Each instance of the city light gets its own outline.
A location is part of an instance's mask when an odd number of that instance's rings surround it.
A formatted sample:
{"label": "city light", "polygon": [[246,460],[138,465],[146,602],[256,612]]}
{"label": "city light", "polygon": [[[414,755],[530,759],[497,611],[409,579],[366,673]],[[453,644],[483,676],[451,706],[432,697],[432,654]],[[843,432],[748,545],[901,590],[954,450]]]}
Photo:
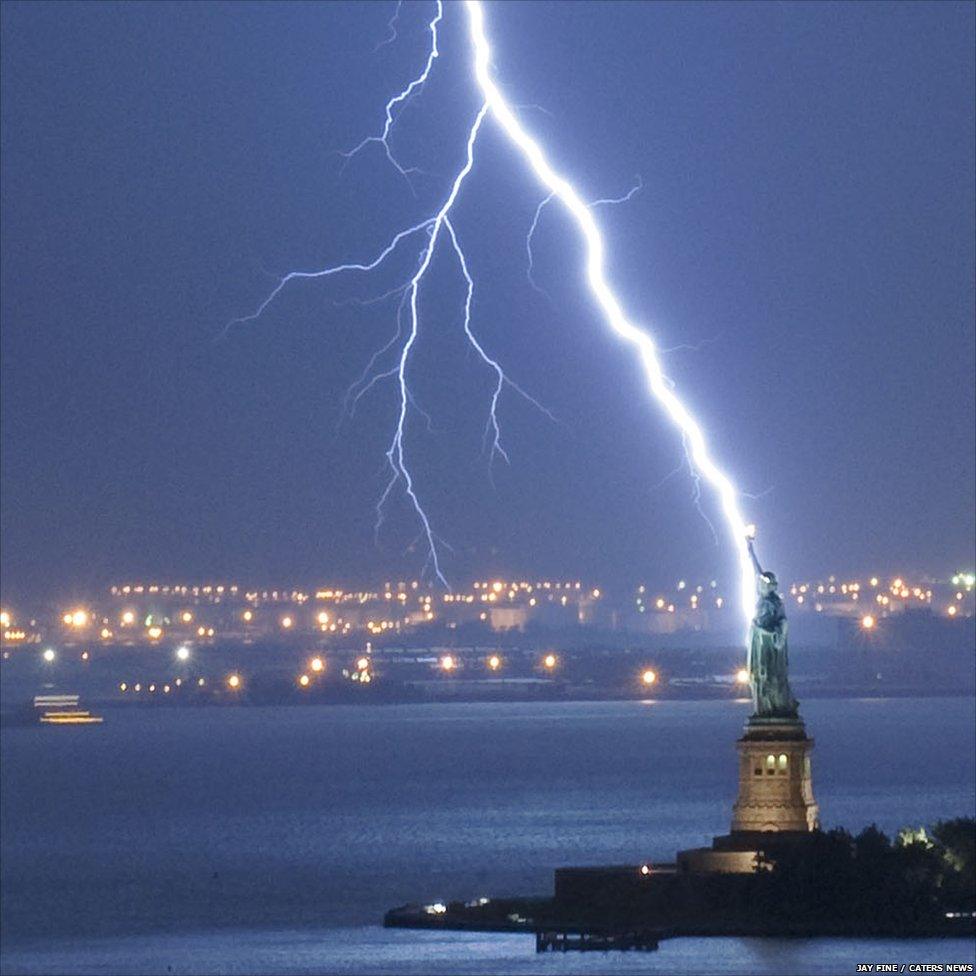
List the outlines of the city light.
{"label": "city light", "polygon": [[369,666],[369,659],[365,657],[360,657],[357,662],[357,666],[358,670],[363,671],[367,670]]}
{"label": "city light", "polygon": [[176,649],[176,655],[177,659],[184,662],[188,660],[190,656],[190,650],[186,645],[182,645]]}
{"label": "city light", "polygon": [[161,637],[163,632],[161,628],[157,626],[152,626],[148,628],[147,633],[150,639],[157,640]]}
{"label": "city light", "polygon": [[253,618],[253,614],[251,610],[245,610],[242,616],[244,621],[247,623],[251,622]]}
{"label": "city light", "polygon": [[231,673],[227,678],[227,685],[232,689],[238,689],[241,683],[241,678],[235,673]]}
{"label": "city light", "polygon": [[119,690],[123,693],[127,691],[127,687],[128,687],[126,682],[122,682],[119,686]]}
{"label": "city light", "polygon": [[43,651],[42,657],[45,662],[50,663],[54,661],[56,657],[55,651],[51,648],[48,648]]}
{"label": "city light", "polygon": [[323,611],[318,613],[317,618],[318,623],[323,626],[329,623],[329,614]]}
{"label": "city light", "polygon": [[85,610],[79,609],[74,611],[66,618],[74,628],[82,628],[88,625],[89,619],[89,615]]}
{"label": "city light", "polygon": [[81,656],[81,660],[87,662],[89,659],[89,652],[86,650],[82,652]]}
{"label": "city light", "polygon": [[737,684],[748,684],[749,680],[749,672],[745,669],[739,669],[736,673],[735,679]]}
{"label": "city light", "polygon": [[646,685],[651,685],[655,683],[657,679],[656,673],[652,669],[647,669],[642,673],[641,680]]}
{"label": "city light", "polygon": [[555,655],[549,652],[544,658],[543,663],[546,668],[551,670],[555,667],[557,663],[557,659]]}
{"label": "city light", "polygon": [[281,619],[281,626],[286,629],[292,628],[293,624],[293,620],[291,616],[286,616]]}
{"label": "city light", "polygon": [[647,876],[651,874],[652,870],[650,866],[645,863],[640,866],[640,874],[643,876]]}
{"label": "city light", "polygon": [[6,611],[0,611],[0,626],[5,627],[3,628],[9,627],[11,619],[9,613]]}
{"label": "city light", "polygon": [[180,620],[185,624],[190,623],[193,619],[193,614],[189,611],[182,611]]}
{"label": "city light", "polygon": [[122,613],[121,619],[121,623],[126,626],[134,623],[135,619],[135,614],[132,610],[128,610]]}
{"label": "city light", "polygon": [[310,664],[311,670],[315,672],[321,672],[324,668],[324,663],[321,657],[315,657],[311,659]]}
{"label": "city light", "polygon": [[494,671],[499,669],[501,665],[501,658],[497,655],[491,655],[488,659],[488,667]]}
{"label": "city light", "polygon": [[443,670],[448,671],[455,669],[455,660],[453,656],[448,654],[443,656],[440,661],[440,665]]}
{"label": "city light", "polygon": [[299,676],[298,681],[299,685],[303,687],[307,687],[310,683],[310,679],[307,674],[303,674]]}
{"label": "city light", "polygon": [[870,630],[874,628],[876,624],[875,618],[869,614],[862,617],[860,622],[863,630]]}
{"label": "city light", "polygon": [[957,609],[956,605],[951,605],[947,608],[947,612],[949,616],[955,616],[957,613]]}

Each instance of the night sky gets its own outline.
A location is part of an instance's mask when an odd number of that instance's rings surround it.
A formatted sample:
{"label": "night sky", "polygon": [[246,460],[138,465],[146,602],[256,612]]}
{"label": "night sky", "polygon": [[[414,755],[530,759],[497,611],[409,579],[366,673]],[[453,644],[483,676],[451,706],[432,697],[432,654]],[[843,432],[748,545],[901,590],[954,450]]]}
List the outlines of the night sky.
{"label": "night sky", "polygon": [[[433,211],[462,156],[467,128],[477,108],[463,10],[447,6],[440,58],[428,87],[401,113],[392,142],[403,163],[422,168],[413,192],[374,146],[346,164],[337,153],[382,128],[383,105],[422,65],[432,4],[403,4],[397,42],[380,47],[394,3],[4,3],[2,10],[2,581],[5,598],[92,592],[115,579],[366,582],[417,575],[425,562],[416,521],[398,500],[375,546],[372,526],[397,399],[388,381],[339,426],[344,391],[393,332],[396,299],[358,306],[407,280],[420,244],[407,247],[381,274],[292,284],[259,320],[221,333],[229,319],[252,312],[284,271],[372,258],[395,232]],[[645,186],[629,203],[597,211],[608,241],[610,276],[631,316],[668,348],[667,369],[708,430],[715,454],[746,492],[764,493],[745,507],[760,526],[760,552],[781,577],[919,570],[941,577],[972,563],[974,539],[974,10],[973,4],[511,3],[487,5],[497,76],[525,122],[587,198],[622,195],[640,175]],[[448,248],[440,250],[422,296],[422,331],[411,373],[417,401],[433,419],[412,415],[406,438],[418,487],[438,533],[452,545],[444,567],[454,581],[493,573],[623,584],[731,577],[733,557],[724,537],[717,547],[693,503],[678,438],[646,391],[634,356],[607,332],[581,282],[581,241],[556,206],[544,212],[535,241],[535,275],[548,297],[528,286],[524,237],[543,192],[489,120],[454,219],[476,280],[473,326],[490,352],[559,419],[553,422],[509,392],[500,409],[511,467],[495,462],[493,487],[480,443],[493,378],[461,341],[462,282]]]}

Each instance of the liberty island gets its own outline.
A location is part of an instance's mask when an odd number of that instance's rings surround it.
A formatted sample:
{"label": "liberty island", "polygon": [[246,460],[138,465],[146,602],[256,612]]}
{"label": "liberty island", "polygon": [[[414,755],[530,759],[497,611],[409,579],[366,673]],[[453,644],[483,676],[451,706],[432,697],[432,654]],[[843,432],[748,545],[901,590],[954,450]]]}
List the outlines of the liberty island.
{"label": "liberty island", "polygon": [[761,568],[751,535],[747,547],[756,573],[757,605],[750,627],[747,661],[752,711],[738,741],[738,794],[733,805],[730,833],[713,838],[712,846],[680,850],[672,863],[556,868],[553,898],[478,899],[467,903],[404,905],[385,914],[386,927],[535,932],[537,951],[656,949],[662,938],[681,936],[971,936],[976,928],[972,901],[973,863],[955,849],[973,833],[973,821],[965,818],[934,824],[931,839],[924,829],[903,831],[893,846],[873,825],[855,837],[843,829],[822,832],[812,787],[811,754],[813,749],[789,683],[788,624],[775,573]]}

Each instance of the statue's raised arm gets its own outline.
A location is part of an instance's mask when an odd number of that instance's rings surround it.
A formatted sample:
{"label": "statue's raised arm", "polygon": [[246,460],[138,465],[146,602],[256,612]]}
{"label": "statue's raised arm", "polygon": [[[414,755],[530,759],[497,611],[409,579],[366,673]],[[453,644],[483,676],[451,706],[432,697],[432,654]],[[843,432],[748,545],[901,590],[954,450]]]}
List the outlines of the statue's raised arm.
{"label": "statue's raised arm", "polygon": [[763,571],[754,550],[754,539],[750,536],[747,540],[748,551],[755,569],[757,576],[761,577],[763,575]]}

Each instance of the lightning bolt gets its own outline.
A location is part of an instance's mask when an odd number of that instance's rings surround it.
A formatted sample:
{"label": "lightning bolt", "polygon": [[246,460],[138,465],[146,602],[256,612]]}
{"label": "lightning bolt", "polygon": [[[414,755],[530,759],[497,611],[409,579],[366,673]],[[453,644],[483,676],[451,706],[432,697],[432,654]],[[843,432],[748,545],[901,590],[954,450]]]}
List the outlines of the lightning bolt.
{"label": "lightning bolt", "polygon": [[[339,153],[348,161],[370,144],[381,145],[389,162],[404,178],[413,191],[413,186],[408,177],[419,170],[415,167],[405,168],[395,159],[389,144],[389,139],[394,123],[394,112],[401,107],[424,85],[439,54],[438,45],[438,25],[443,17],[443,6],[441,0],[437,1],[435,14],[429,25],[431,40],[430,48],[423,70],[403,89],[387,102],[385,108],[385,120],[383,128],[379,135],[368,136],[351,150]],[[391,35],[377,49],[396,39],[395,24],[400,12],[400,3],[388,26]]]}
{"label": "lightning bolt", "polygon": [[633,347],[642,365],[650,394],[657,400],[681,434],[697,474],[716,492],[739,567],[741,608],[746,621],[751,619],[754,599],[753,572],[746,541],[746,522],[739,508],[738,493],[732,481],[713,459],[701,426],[667,380],[650,335],[627,317],[606,276],[603,238],[591,211],[570,182],[553,168],[541,147],[525,130],[492,78],[490,67],[493,53],[486,35],[483,5],[479,0],[465,0],[469,24],[469,34],[474,54],[474,77],[494,120],[517,149],[548,193],[563,205],[578,227],[586,247],[586,275],[590,290],[610,329],[621,339]]}
{"label": "lightning bolt", "polygon": [[[663,409],[681,437],[694,481],[697,506],[703,481],[715,492],[739,567],[741,608],[746,622],[752,617],[753,571],[746,540],[746,523],[739,506],[739,491],[713,457],[701,426],[664,372],[654,341],[647,331],[630,320],[607,279],[604,240],[591,210],[598,205],[627,201],[640,187],[640,182],[625,197],[585,202],[569,180],[554,169],[538,142],[525,130],[491,75],[492,52],[486,33],[482,0],[463,0],[468,20],[475,83],[483,101],[467,134],[465,161],[454,177],[447,196],[434,214],[396,234],[372,261],[348,263],[315,271],[295,271],[285,275],[253,313],[233,321],[230,325],[257,320],[287,285],[297,279],[325,278],[344,272],[369,272],[378,268],[404,241],[424,233],[428,236],[415,272],[407,284],[383,297],[403,292],[395,335],[371,360],[348,394],[353,405],[380,380],[395,377],[400,399],[393,436],[385,455],[390,477],[377,503],[376,533],[382,528],[387,502],[400,484],[418,519],[427,548],[427,562],[435,576],[446,586],[439,553],[439,539],[422,504],[406,457],[405,436],[410,407],[414,405],[408,382],[409,359],[420,332],[419,293],[441,235],[445,231],[466,284],[463,325],[466,338],[495,377],[484,436],[490,463],[497,456],[507,461],[496,410],[506,384],[541,410],[546,409],[507,377],[498,361],[490,356],[470,328],[474,283],[450,213],[473,166],[475,142],[489,113],[540,182],[546,194],[536,211],[526,243],[532,282],[532,239],[542,211],[551,201],[561,203],[577,227],[585,245],[585,273],[590,292],[610,331],[633,349],[641,365],[649,394]],[[381,145],[389,162],[408,182],[412,170],[398,163],[388,143],[398,110],[425,83],[438,56],[438,26],[443,17],[443,0],[437,0],[435,13],[429,24],[431,45],[422,71],[386,103],[384,128],[343,155],[350,158],[371,144]],[[403,339],[395,365],[376,374],[372,372],[380,357]],[[405,328],[402,321],[405,309],[410,309]]]}

